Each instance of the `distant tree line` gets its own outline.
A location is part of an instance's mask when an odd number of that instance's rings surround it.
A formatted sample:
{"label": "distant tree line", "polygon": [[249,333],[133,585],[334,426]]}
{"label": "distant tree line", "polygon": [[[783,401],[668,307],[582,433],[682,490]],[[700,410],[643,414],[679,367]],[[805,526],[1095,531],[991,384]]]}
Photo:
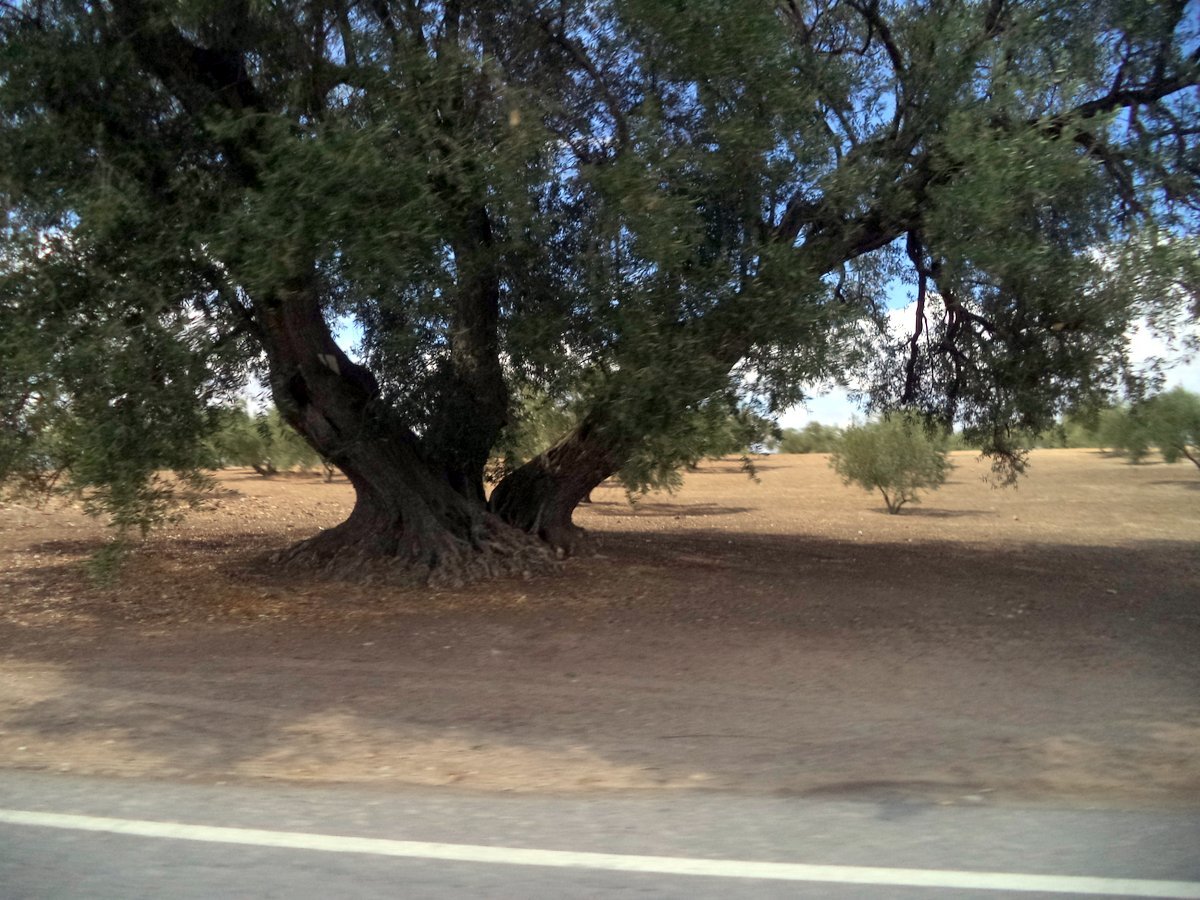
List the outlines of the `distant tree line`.
{"label": "distant tree line", "polygon": [[[1179,387],[1133,402],[1127,402],[1101,409],[1070,414],[1042,434],[1016,434],[1012,443],[1031,448],[1097,448],[1127,457],[1131,462],[1142,462],[1156,450],[1167,463],[1187,460],[1200,467],[1200,395]],[[777,441],[767,443],[767,449],[784,454],[835,453],[841,448],[847,430],[811,421],[801,429],[783,428]],[[945,437],[945,446],[950,450],[979,450],[978,446],[967,440],[961,432],[955,432]]]}
{"label": "distant tree line", "polygon": [[817,422],[810,422],[801,429],[784,429],[776,447],[777,452],[787,454],[828,453],[835,450],[842,436],[842,429]]}
{"label": "distant tree line", "polygon": [[280,473],[298,469],[304,471],[323,469],[326,481],[332,481],[336,468],[317,454],[303,438],[283,420],[277,409],[252,414],[245,407],[228,407],[219,411],[219,426],[210,439],[208,449],[211,455],[210,464],[214,469],[235,466],[250,468],[263,477],[271,477]]}
{"label": "distant tree line", "polygon": [[1200,396],[1179,387],[1139,402],[1111,408],[1100,414],[1097,425],[1097,435],[1100,447],[1128,457],[1131,462],[1142,462],[1155,448],[1166,463],[1173,463],[1186,459],[1200,468]]}
{"label": "distant tree line", "polygon": [[[1018,435],[1015,443],[1034,449],[1103,449],[1141,463],[1156,449],[1167,463],[1188,460],[1200,467],[1200,395],[1178,388],[1136,402],[1118,404],[1100,410],[1071,414],[1043,434]],[[323,470],[330,481],[335,469],[310,448],[274,409],[254,414],[239,406],[220,410],[221,425],[209,443],[212,467],[245,466],[266,477],[290,470]],[[731,404],[728,409],[715,410],[702,435],[696,436],[689,468],[704,460],[766,452],[785,454],[838,453],[849,429],[811,421],[801,428],[780,428],[766,418]],[[545,396],[522,397],[522,427],[509,429],[489,463],[488,474],[494,483],[532,457],[538,447],[574,427],[572,415]],[[632,466],[617,478],[632,494],[679,486],[675,470],[655,473],[650,465]],[[958,430],[939,439],[946,450],[979,450]]]}

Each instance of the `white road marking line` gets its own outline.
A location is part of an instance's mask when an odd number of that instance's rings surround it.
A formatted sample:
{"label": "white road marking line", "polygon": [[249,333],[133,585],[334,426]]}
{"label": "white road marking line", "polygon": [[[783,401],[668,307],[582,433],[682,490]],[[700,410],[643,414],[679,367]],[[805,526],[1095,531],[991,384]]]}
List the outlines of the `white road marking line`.
{"label": "white road marking line", "polygon": [[0,809],[0,823],[109,833],[121,835],[306,850],[466,862],[749,879],[854,884],[1170,898],[1200,898],[1200,882],[1130,879],[951,870],[892,868],[633,855],[409,841],[188,824],[30,811]]}

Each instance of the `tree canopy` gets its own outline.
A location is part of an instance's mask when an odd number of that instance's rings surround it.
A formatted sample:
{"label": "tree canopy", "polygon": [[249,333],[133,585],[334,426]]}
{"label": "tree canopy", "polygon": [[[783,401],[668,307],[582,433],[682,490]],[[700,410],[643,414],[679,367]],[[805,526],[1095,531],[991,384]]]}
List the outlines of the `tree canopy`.
{"label": "tree canopy", "polygon": [[[196,473],[219,409],[253,374],[267,384],[284,419],[351,480],[358,500],[349,521],[296,548],[294,558],[384,558],[419,573],[472,574],[528,568],[576,538],[571,511],[606,476],[661,479],[729,424],[731,411],[771,415],[824,381],[856,379],[880,410],[903,407],[962,426],[1000,459],[1020,465],[1010,435],[1046,429],[1063,410],[1098,398],[1128,376],[1126,335],[1137,320],[1169,330],[1196,316],[1200,36],[1180,0],[778,0],[480,2],[123,0],[0,2],[0,225],[1,475],[44,481],[57,472],[131,521],[166,488],[158,472]],[[549,397],[569,429],[486,492],[483,469],[533,396]],[[914,300],[906,337],[883,328],[902,284]],[[339,347],[333,333],[350,321],[361,346]]]}

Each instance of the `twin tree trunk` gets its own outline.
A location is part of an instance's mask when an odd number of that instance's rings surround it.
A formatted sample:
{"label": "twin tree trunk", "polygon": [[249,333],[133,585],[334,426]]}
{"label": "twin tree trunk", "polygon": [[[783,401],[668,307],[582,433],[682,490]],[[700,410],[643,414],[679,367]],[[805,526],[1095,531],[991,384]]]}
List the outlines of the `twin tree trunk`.
{"label": "twin tree trunk", "polygon": [[[507,405],[501,371],[476,362],[493,357],[494,317],[469,318],[457,332],[461,347],[446,369],[440,413],[421,437],[414,433],[380,400],[378,385],[369,371],[348,358],[330,335],[314,285],[300,278],[296,286],[256,306],[259,332],[270,363],[272,392],[282,415],[315,449],[344,472],[355,489],[355,505],[348,520],[287,551],[286,558],[340,568],[388,568],[438,581],[456,582],[483,576],[544,569],[577,547],[583,532],[572,523],[574,509],[601,483],[620,469],[632,448],[611,428],[604,428],[603,410],[598,408],[557,444],[504,478],[485,503],[481,479],[487,454],[503,424]],[[493,297],[486,288],[468,285],[470,292],[462,307],[476,310]],[[724,372],[725,358],[714,358],[713,373]],[[720,356],[741,354],[731,343]]]}
{"label": "twin tree trunk", "polygon": [[375,378],[343,353],[329,333],[315,292],[304,283],[258,305],[256,312],[260,333],[270,364],[272,394],[283,416],[316,450],[343,470],[355,491],[355,503],[348,520],[290,549],[284,558],[341,570],[359,570],[453,583],[480,577],[550,568],[554,556],[541,540],[507,524],[488,511],[476,486],[482,478],[465,470],[461,458],[432,459],[422,441],[381,403]]}
{"label": "twin tree trunk", "polygon": [[286,418],[323,454],[343,471],[355,490],[355,505],[347,521],[290,550],[288,558],[348,567],[385,559],[394,568],[449,581],[547,568],[551,560],[575,549],[583,532],[571,522],[575,507],[617,468],[615,457],[589,428],[578,429],[554,447],[509,475],[493,491],[490,504],[484,504],[481,488],[482,459],[477,472],[465,470],[459,461],[429,458],[427,446],[404,426],[391,420],[377,401],[371,374],[345,357],[332,340],[321,341],[323,352],[306,354],[316,362],[294,367],[291,376],[272,381],[275,397]]}
{"label": "twin tree trunk", "polygon": [[[482,474],[489,453],[507,419],[508,397],[498,346],[500,277],[491,222],[470,170],[455,179],[451,165],[434,186],[447,205],[448,240],[454,252],[458,281],[449,334],[450,352],[432,385],[437,410],[419,436],[380,401],[378,383],[368,370],[349,359],[332,338],[324,318],[314,268],[299,262],[288,277],[247,308],[229,291],[231,308],[257,337],[268,359],[272,394],[282,415],[323,457],[339,466],[355,489],[355,504],[348,520],[291,549],[285,556],[340,567],[382,566],[433,580],[451,581],[552,566],[554,555],[540,537],[508,524],[487,509]],[[199,48],[164,16],[150,16],[139,0],[118,0],[113,9],[125,35],[136,35],[131,51],[199,123],[252,113],[262,122],[277,112],[254,84],[240,52]],[[243,190],[260,190],[271,148],[261,130],[249,127],[235,139],[200,129],[197,135],[230,161],[228,185]],[[280,258],[313,261],[311,247],[281,247]],[[439,108],[437,120],[452,126]],[[236,280],[236,262],[227,267]]]}
{"label": "twin tree trunk", "polygon": [[[485,501],[482,475],[488,454],[507,419],[508,398],[497,346],[499,283],[494,266],[490,226],[482,209],[465,217],[464,240],[455,246],[460,282],[451,333],[451,352],[438,381],[439,410],[419,437],[380,401],[378,385],[369,371],[350,360],[331,338],[312,278],[303,278],[255,308],[258,330],[270,363],[272,392],[283,415],[322,455],[340,467],[356,490],[355,506],[347,521],[293,548],[287,556],[337,566],[383,565],[434,580],[459,581],[509,572],[525,572],[551,567],[555,556],[573,551],[583,533],[572,522],[574,510],[594,488],[621,468],[636,445],[636,438],[605,426],[603,404],[558,443],[507,476]],[[687,390],[669,397],[642,398],[659,416],[722,388],[730,368],[747,352],[751,338],[736,322],[710,316],[681,337],[687,345],[694,336],[715,349]]]}

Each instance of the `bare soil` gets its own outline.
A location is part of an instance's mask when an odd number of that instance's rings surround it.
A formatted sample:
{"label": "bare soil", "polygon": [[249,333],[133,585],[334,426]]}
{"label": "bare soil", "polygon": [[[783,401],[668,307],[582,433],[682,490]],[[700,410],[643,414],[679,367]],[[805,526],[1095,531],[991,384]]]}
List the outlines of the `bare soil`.
{"label": "bare soil", "polygon": [[1018,490],[995,491],[982,480],[987,466],[961,453],[949,484],[900,516],[886,516],[881,499],[840,484],[822,456],[769,457],[752,483],[732,461],[703,465],[676,495],[652,495],[631,508],[619,487],[601,487],[576,518],[592,535],[593,555],[566,561],[561,575],[438,591],[346,582],[281,570],[266,561],[269,553],[341,520],[352,499],[346,483],[228,471],[210,508],[147,540],[110,585],[97,584],[85,564],[105,530],[72,507],[0,509],[0,764],[15,769],[215,781],[248,779],[460,786],[494,790],[721,789],[747,792],[1108,806],[1200,807],[1200,473],[1190,466],[1130,465],[1094,451],[1039,451]]}

